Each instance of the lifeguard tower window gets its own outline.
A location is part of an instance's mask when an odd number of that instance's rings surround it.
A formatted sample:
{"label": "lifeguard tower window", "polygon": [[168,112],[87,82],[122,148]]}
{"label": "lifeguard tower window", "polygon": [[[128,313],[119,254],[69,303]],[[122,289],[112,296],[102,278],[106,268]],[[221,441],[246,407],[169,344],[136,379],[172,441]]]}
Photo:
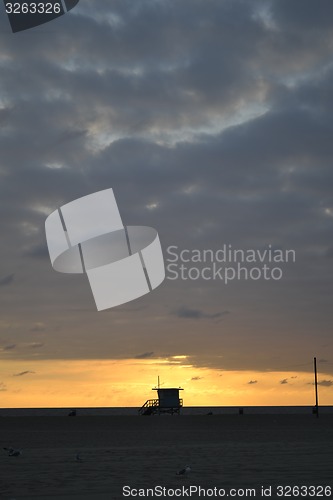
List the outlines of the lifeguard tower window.
{"label": "lifeguard tower window", "polygon": [[180,410],[183,405],[183,400],[179,396],[179,392],[183,388],[153,388],[153,390],[156,390],[158,395],[158,399],[147,400],[144,404],[139,410],[140,415],[149,415],[165,413],[169,413],[173,415],[175,413],[179,414]]}

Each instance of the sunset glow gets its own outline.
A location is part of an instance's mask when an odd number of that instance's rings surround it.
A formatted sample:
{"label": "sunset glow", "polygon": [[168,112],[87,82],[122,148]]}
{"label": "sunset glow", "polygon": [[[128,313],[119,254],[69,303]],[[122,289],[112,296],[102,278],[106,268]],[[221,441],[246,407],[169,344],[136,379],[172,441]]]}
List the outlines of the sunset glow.
{"label": "sunset glow", "polygon": [[[228,371],[199,368],[186,364],[186,356],[173,356],[185,362],[172,362],[172,369],[168,360],[91,360],[73,361],[3,362],[4,381],[1,393],[1,407],[78,407],[83,406],[102,407],[139,407],[147,400],[155,397],[151,389],[157,386],[157,377],[160,377],[161,387],[183,387],[184,406],[216,406],[303,405],[314,406],[313,375],[307,372],[276,372]],[[333,399],[329,385],[324,382],[320,388],[320,404],[325,405],[333,404]],[[319,382],[329,379],[329,375],[321,372]]]}

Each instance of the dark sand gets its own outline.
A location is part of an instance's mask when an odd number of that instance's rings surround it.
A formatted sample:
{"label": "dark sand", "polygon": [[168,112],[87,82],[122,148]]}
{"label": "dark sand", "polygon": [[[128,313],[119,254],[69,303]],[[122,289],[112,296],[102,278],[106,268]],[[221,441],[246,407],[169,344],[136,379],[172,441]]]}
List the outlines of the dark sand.
{"label": "dark sand", "polygon": [[[130,416],[88,417],[0,417],[0,449],[1,498],[51,499],[114,499],[127,498],[122,495],[122,487],[127,484],[133,488],[152,488],[158,485],[168,488],[189,488],[192,484],[207,488],[224,488],[228,494],[230,488],[256,488],[256,498],[262,498],[260,486],[297,485],[333,486],[333,415],[324,415],[317,419],[312,415],[248,415],[172,416],[165,415],[149,417]],[[4,446],[24,449],[20,457],[8,457],[3,450]],[[176,477],[175,472],[187,464],[191,465],[192,471],[187,477]],[[300,498],[331,498],[323,495],[298,496]],[[83,462],[76,462],[76,452],[81,452]],[[202,495],[193,494],[191,498],[206,498]],[[281,498],[276,496],[274,487],[270,498]],[[286,494],[283,498],[297,498]],[[246,497],[239,494],[235,498]]]}

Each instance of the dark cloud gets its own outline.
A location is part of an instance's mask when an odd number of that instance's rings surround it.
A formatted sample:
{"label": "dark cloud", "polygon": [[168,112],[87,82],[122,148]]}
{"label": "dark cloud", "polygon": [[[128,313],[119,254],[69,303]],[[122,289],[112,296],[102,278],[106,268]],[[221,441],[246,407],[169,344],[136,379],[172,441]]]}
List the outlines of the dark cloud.
{"label": "dark cloud", "polygon": [[248,382],[246,383],[252,385],[252,384],[256,384],[259,382],[256,380],[251,380]]}
{"label": "dark cloud", "polygon": [[306,37],[308,30],[313,31],[315,34],[318,29],[330,32],[331,30],[331,19],[333,15],[333,4],[328,0],[318,0],[315,5],[309,0],[296,0],[291,3],[286,0],[274,0],[271,3],[271,11],[274,19],[283,30],[290,29],[298,29],[300,33],[303,33],[304,38]]}
{"label": "dark cloud", "polygon": [[12,375],[16,377],[23,376],[30,374],[34,374],[35,373],[34,371],[26,370],[27,371],[23,371]]}
{"label": "dark cloud", "polygon": [[31,247],[24,249],[23,254],[24,256],[31,257],[39,259],[39,258],[44,259],[49,259],[49,255],[47,246],[45,242],[41,243],[33,244]]}
{"label": "dark cloud", "polygon": [[325,387],[331,387],[333,385],[333,381],[331,380],[323,380],[318,382],[318,385]]}
{"label": "dark cloud", "polygon": [[326,249],[325,256],[330,259],[333,258],[333,247],[329,247]]}
{"label": "dark cloud", "polygon": [[153,357],[154,356],[154,352],[144,352],[146,353],[139,354],[135,356],[135,359],[148,359]]}
{"label": "dark cloud", "polygon": [[14,274],[10,274],[0,279],[0,286],[5,286],[9,285],[13,282],[14,278]]}
{"label": "dark cloud", "polygon": [[36,322],[30,329],[29,331],[34,332],[41,332],[45,330],[46,328],[45,324],[42,322]]}
{"label": "dark cloud", "polygon": [[280,384],[284,385],[282,384],[287,384],[288,383],[288,379],[282,379],[280,382]]}
{"label": "dark cloud", "polygon": [[191,381],[197,381],[203,379],[203,377],[197,376],[193,377],[192,376]]}
{"label": "dark cloud", "polygon": [[2,347],[3,352],[4,351],[14,350],[16,348],[16,344],[9,344]]}
{"label": "dark cloud", "polygon": [[173,314],[180,318],[197,319],[218,319],[227,314],[229,314],[229,311],[225,311],[214,313],[207,313],[201,310],[197,309],[192,309],[185,306],[180,306]]}

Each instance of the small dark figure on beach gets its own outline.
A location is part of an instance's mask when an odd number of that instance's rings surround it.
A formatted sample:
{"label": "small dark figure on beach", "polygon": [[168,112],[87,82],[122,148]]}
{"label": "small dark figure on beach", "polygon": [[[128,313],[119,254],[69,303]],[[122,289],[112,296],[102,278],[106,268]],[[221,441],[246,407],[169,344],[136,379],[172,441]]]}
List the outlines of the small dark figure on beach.
{"label": "small dark figure on beach", "polygon": [[75,409],[71,410],[68,414],[68,416],[72,417],[77,415],[77,411]]}
{"label": "small dark figure on beach", "polygon": [[21,455],[22,454],[22,450],[16,449],[4,447],[3,449],[8,452],[8,456],[12,456],[17,457]]}
{"label": "small dark figure on beach", "polygon": [[188,474],[190,471],[191,473],[191,467],[188,465],[185,466],[185,467],[176,473],[176,475],[180,476],[184,476]]}

